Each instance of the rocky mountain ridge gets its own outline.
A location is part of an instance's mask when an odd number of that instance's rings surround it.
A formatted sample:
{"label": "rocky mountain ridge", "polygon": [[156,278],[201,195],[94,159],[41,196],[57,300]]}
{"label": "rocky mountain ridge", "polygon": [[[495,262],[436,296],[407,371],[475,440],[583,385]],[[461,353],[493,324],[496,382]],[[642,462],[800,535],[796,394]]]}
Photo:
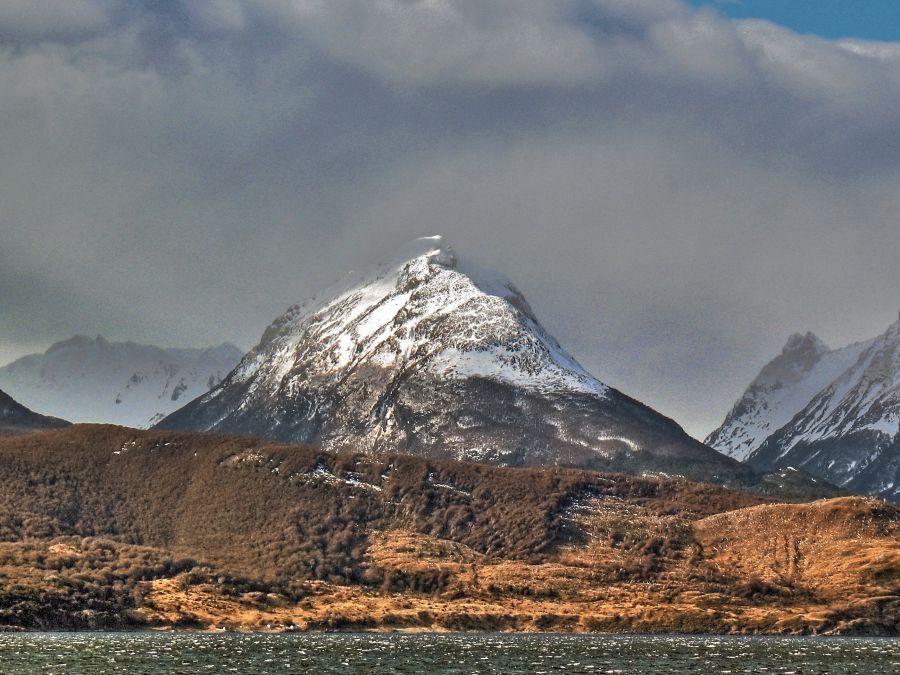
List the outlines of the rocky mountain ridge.
{"label": "rocky mountain ridge", "polygon": [[900,321],[896,321],[879,337],[832,351],[812,334],[792,336],[781,355],[767,365],[729,414],[722,426],[705,439],[708,444],[763,471],[794,466],[849,490],[900,500]]}

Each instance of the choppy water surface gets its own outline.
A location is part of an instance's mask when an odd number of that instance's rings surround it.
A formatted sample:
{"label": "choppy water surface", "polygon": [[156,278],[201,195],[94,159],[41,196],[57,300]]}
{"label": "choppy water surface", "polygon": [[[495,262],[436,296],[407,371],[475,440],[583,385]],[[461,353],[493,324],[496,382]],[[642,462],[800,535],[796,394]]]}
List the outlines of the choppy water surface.
{"label": "choppy water surface", "polygon": [[813,638],[767,638],[700,636],[618,636],[383,634],[308,634],[302,635],[113,633],[73,634],[0,634],[0,672],[5,673],[222,673],[475,673],[797,673],[865,674],[900,673],[900,639]]}

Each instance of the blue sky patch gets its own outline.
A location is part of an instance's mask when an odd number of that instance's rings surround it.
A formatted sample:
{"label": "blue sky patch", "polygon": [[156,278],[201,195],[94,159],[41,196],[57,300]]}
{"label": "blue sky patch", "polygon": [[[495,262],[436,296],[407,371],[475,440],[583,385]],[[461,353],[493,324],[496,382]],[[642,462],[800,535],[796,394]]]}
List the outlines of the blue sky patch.
{"label": "blue sky patch", "polygon": [[900,41],[900,0],[864,0],[860,2],[849,2],[845,0],[689,0],[690,4],[697,6],[714,6],[725,15],[735,18],[753,18],[766,19],[800,33],[817,35],[827,38],[859,38],[871,40]]}

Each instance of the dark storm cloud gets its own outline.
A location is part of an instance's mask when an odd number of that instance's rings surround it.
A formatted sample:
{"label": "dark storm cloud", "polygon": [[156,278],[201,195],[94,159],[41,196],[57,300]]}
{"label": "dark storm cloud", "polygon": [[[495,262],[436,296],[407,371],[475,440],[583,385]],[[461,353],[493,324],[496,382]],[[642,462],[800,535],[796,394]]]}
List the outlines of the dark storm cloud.
{"label": "dark storm cloud", "polygon": [[799,36],[764,22],[732,22],[674,1],[579,0],[323,1],[264,0],[32,2],[0,8],[0,263],[0,357],[82,331],[163,343],[252,342],[282,308],[413,237],[441,231],[460,252],[513,276],[551,330],[597,375],[701,432],[712,426],[763,362],[778,350],[789,332],[812,328],[834,343],[871,336],[889,322],[897,308],[900,156],[900,45],[831,41]]}

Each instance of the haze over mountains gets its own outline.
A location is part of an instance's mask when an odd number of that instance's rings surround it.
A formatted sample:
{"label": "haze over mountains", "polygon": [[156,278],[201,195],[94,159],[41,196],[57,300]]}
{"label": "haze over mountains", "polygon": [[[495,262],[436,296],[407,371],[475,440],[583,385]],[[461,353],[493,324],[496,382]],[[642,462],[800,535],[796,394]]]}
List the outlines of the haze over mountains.
{"label": "haze over mountains", "polygon": [[167,349],[130,342],[111,342],[100,336],[92,338],[79,335],[53,345],[44,353],[24,356],[0,369],[0,388],[9,392],[25,405],[46,414],[61,417],[74,422],[104,422],[135,427],[146,427],[218,383],[234,367],[243,353],[230,343],[204,349]]}
{"label": "haze over mountains", "polygon": [[392,262],[354,280],[345,288],[290,308],[265,331],[260,342],[218,386],[160,422],[159,428],[230,432],[354,451],[402,451],[410,454],[521,466],[564,465],[632,472],[663,472],[718,482],[754,480],[751,470],[690,438],[676,423],[596,379],[582,368],[542,327],[522,295],[507,279],[466,266],[438,236],[415,241]]}
{"label": "haze over mountains", "polygon": [[875,339],[832,350],[811,333],[792,335],[781,354],[764,367],[720,427],[705,440],[709,445],[760,470],[794,466],[852,491],[874,494],[893,499],[900,497],[900,320]]}

